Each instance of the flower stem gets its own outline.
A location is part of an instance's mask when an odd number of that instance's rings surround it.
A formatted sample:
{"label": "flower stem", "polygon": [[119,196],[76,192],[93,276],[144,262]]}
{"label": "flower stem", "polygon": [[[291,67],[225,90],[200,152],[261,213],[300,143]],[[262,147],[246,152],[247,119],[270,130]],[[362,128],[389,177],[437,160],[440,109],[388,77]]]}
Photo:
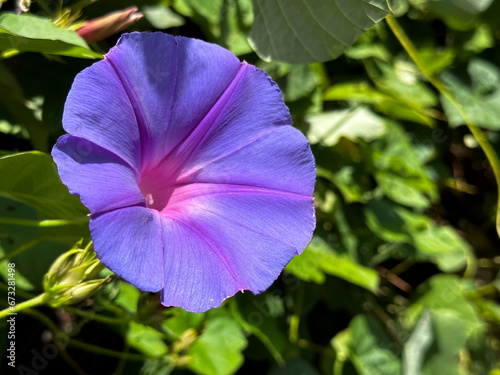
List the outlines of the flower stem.
{"label": "flower stem", "polygon": [[496,214],[496,228],[498,236],[500,237],[500,160],[492,146],[484,134],[478,126],[474,125],[460,104],[444,84],[436,77],[428,72],[426,67],[420,58],[416,48],[399,24],[394,16],[390,15],[385,18],[391,30],[410,57],[428,81],[453,105],[460,115],[485,154],[492,168],[496,180],[498,196]]}
{"label": "flower stem", "polygon": [[9,314],[16,313],[25,309],[30,308],[43,303],[43,300],[45,296],[45,292],[31,299],[22,302],[13,306],[11,306],[1,311],[0,312],[0,319],[5,317]]}

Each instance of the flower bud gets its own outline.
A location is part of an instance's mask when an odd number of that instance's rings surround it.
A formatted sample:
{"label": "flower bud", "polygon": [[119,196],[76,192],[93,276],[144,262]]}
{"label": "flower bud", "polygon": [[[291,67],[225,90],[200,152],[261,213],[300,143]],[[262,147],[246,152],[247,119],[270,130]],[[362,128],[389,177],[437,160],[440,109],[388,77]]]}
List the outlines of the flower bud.
{"label": "flower bud", "polygon": [[139,12],[137,7],[131,7],[124,10],[113,12],[102,17],[87,21],[83,26],[75,31],[88,43],[102,40],[121,31],[139,20],[143,17],[143,14]]}
{"label": "flower bud", "polygon": [[103,267],[92,248],[90,243],[85,249],[79,248],[81,242],[76,244],[73,248],[60,256],[56,259],[45,276],[43,283],[46,297],[44,301],[53,307],[77,303],[91,296],[109,281],[109,277],[101,279],[93,279]]}

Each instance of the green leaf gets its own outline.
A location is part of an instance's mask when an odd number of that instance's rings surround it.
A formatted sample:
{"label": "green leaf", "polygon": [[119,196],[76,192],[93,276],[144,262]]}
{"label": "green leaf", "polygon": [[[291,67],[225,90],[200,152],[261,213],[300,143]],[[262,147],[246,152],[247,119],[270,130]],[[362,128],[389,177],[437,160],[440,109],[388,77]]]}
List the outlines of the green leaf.
{"label": "green leaf", "polygon": [[192,370],[200,374],[213,375],[228,375],[233,373],[240,367],[243,362],[244,358],[241,352],[247,345],[247,341],[239,326],[232,318],[221,316],[208,321],[204,330],[199,338],[188,350],[188,355],[194,356],[188,367]]}
{"label": "green leaf", "polygon": [[409,5],[408,0],[388,0],[388,2],[389,8],[394,15],[394,16],[399,17],[403,15],[408,11],[409,7]]}
{"label": "green leaf", "polygon": [[328,101],[343,100],[369,104],[373,104],[375,109],[393,118],[407,120],[428,125],[435,121],[428,116],[425,109],[407,101],[400,95],[394,95],[394,93],[386,93],[374,88],[364,81],[356,81],[337,84],[327,89],[324,95],[324,100]]}
{"label": "green leaf", "polygon": [[137,309],[137,305],[140,297],[140,291],[134,286],[122,280],[119,284],[118,294],[114,301],[113,301],[116,305],[120,306],[126,310],[130,313],[136,313]]}
{"label": "green leaf", "polygon": [[149,5],[141,8],[141,11],[144,15],[151,25],[157,29],[166,29],[174,27],[178,27],[185,24],[185,19],[181,16],[174,12],[168,7],[164,5]]}
{"label": "green leaf", "polygon": [[[422,208],[425,207],[424,198],[418,194],[423,194],[433,202],[437,200],[438,194],[436,184],[431,178],[429,172],[422,164],[409,135],[399,124],[392,121],[386,121],[387,132],[385,136],[366,145],[364,149],[373,166],[375,178],[379,179],[380,187],[383,193],[395,201],[409,206]],[[411,191],[417,201],[413,202],[404,196],[404,190]],[[389,180],[394,176],[394,184],[402,189],[393,191]]]}
{"label": "green leaf", "polygon": [[12,120],[27,130],[32,146],[40,151],[48,151],[48,131],[44,123],[36,116],[34,111],[27,106],[28,101],[24,94],[23,90],[16,78],[5,65],[0,63],[0,103],[12,116]]}
{"label": "green leaf", "polygon": [[316,88],[318,84],[316,76],[310,67],[306,65],[298,65],[294,66],[291,66],[288,75],[276,80],[276,82],[283,92],[287,101],[295,101],[311,93]]}
{"label": "green leaf", "polygon": [[345,137],[354,141],[360,138],[370,141],[381,136],[386,132],[385,120],[363,106],[353,109],[333,111],[316,114],[308,115],[305,120],[311,125],[307,133],[307,137],[312,144],[320,143],[326,146],[332,146],[338,143],[341,137]]}
{"label": "green leaf", "polygon": [[430,205],[430,201],[417,187],[413,186],[411,179],[402,177],[390,172],[379,172],[375,174],[375,178],[379,187],[383,190],[385,195],[392,200],[403,205],[416,208],[417,209],[425,209]]}
{"label": "green leaf", "polygon": [[415,323],[425,309],[430,309],[434,318],[445,313],[450,313],[456,316],[460,323],[457,325],[457,329],[463,331],[466,337],[471,337],[476,336],[484,331],[483,324],[476,309],[464,296],[464,292],[474,287],[469,281],[462,280],[454,275],[437,274],[431,278],[417,289],[417,292],[407,310],[406,317],[411,325]]}
{"label": "green leaf", "polygon": [[392,65],[379,60],[376,60],[377,66],[382,74],[381,76],[374,78],[374,82],[380,90],[404,101],[407,105],[419,108],[431,107],[437,104],[437,98],[433,91],[422,82],[418,80],[417,76],[418,72],[413,65],[401,60],[396,60]]}
{"label": "green leaf", "polygon": [[47,231],[48,228],[41,228],[10,224],[9,219],[38,220],[36,210],[31,207],[21,203],[0,197],[0,217],[2,221],[0,225],[0,257],[14,251],[24,251],[10,259],[0,263],[1,277],[7,281],[7,264],[13,261],[16,265],[16,288],[28,290],[42,290],[42,279],[55,258],[84,236],[82,230],[78,230],[73,227],[64,228],[56,226],[57,231]]}
{"label": "green leaf", "polygon": [[433,220],[426,215],[414,213],[400,206],[395,205],[386,200],[380,199],[372,199],[365,207],[366,224],[375,234],[386,241],[406,243],[414,246],[417,260],[434,262],[443,272],[454,272],[460,270],[466,265],[467,257],[472,251],[470,245],[465,241],[449,226],[437,227]]}
{"label": "green leaf", "polygon": [[487,10],[494,0],[414,0],[410,0],[411,3],[418,8],[430,11],[444,20],[448,26],[457,30],[467,30],[474,26],[474,24],[477,15]]}
{"label": "green leaf", "polygon": [[423,48],[418,51],[420,59],[424,66],[427,73],[432,75],[440,72],[452,64],[456,56],[456,51],[452,49]]}
{"label": "green leaf", "polygon": [[427,352],[434,339],[432,323],[432,317],[429,311],[424,311],[419,320],[415,326],[411,335],[404,345],[403,352],[404,375],[421,375],[426,352]]}
{"label": "green leaf", "polygon": [[[318,165],[316,166],[317,172],[317,176],[327,179],[336,185],[336,186],[341,192],[347,203],[356,202],[362,202],[368,199],[370,185],[362,180],[366,180],[366,176],[363,176],[360,165],[350,165],[347,163],[343,163],[339,170],[333,171]],[[334,193],[328,190],[324,193],[329,197]]]}
{"label": "green leaf", "polygon": [[0,181],[0,196],[27,204],[37,209],[40,219],[67,219],[84,217],[88,212],[77,197],[69,193],[67,187],[63,185],[58,175],[55,163],[49,155],[38,152],[28,152],[6,156],[0,158],[0,174],[2,178]]}
{"label": "green leaf", "polygon": [[454,311],[441,311],[438,313],[432,311],[433,335],[435,339],[426,354],[421,374],[426,375],[442,374],[459,375],[463,374],[458,365],[459,359],[459,353],[466,343],[466,334],[464,329],[462,323]]}
{"label": "green leaf", "polygon": [[325,280],[325,273],[336,276],[373,292],[377,290],[379,282],[379,278],[376,271],[357,263],[346,255],[340,255],[334,252],[324,240],[316,235],[300,256],[295,256],[286,268],[290,272],[297,277],[306,281],[311,281],[322,284]]}
{"label": "green leaf", "polygon": [[148,356],[155,357],[159,357],[165,355],[168,351],[167,345],[165,343],[162,339],[162,334],[153,328],[142,324],[131,321],[127,333],[127,341],[130,346]]}
{"label": "green leaf", "polygon": [[203,29],[210,39],[227,48],[237,55],[250,53],[252,50],[246,38],[246,34],[253,21],[253,17],[251,4],[251,0],[236,0],[232,1],[218,0],[204,1],[206,0],[175,0],[173,3],[173,8],[182,15],[189,17]]}
{"label": "green leaf", "polygon": [[36,52],[84,58],[102,58],[102,55],[90,50],[87,44],[76,32],[60,28],[47,19],[29,14],[17,14],[5,13],[0,16],[0,50],[4,53],[11,51],[30,52]]}
{"label": "green leaf", "polygon": [[463,269],[466,263],[468,254],[473,253],[470,245],[464,240],[449,226],[444,226],[440,227],[434,227],[430,229],[413,234],[414,243],[419,255],[423,255],[425,258],[432,259],[443,272],[455,272]]}
{"label": "green leaf", "polygon": [[351,47],[345,51],[345,55],[350,58],[355,59],[366,59],[371,57],[379,59],[383,61],[390,61],[391,56],[385,45],[378,43],[370,42],[372,43],[362,43],[355,45]]}
{"label": "green leaf", "polygon": [[384,18],[389,12],[386,0],[374,0],[370,1],[358,0],[286,0],[253,0],[255,20],[249,35],[250,43],[259,56],[266,61],[275,60],[297,64],[332,60],[342,54],[345,49],[354,43],[363,32],[369,29]]}
{"label": "green leaf", "polygon": [[350,359],[359,374],[360,375],[399,375],[401,371],[401,365],[398,358],[392,350],[395,344],[391,342],[382,328],[375,318],[365,315],[358,315],[350,323],[349,328],[351,335],[351,346]]}
{"label": "green leaf", "polygon": [[390,242],[410,242],[410,238],[405,227],[405,221],[397,214],[395,206],[387,200],[379,199],[372,199],[365,207],[365,218],[367,226],[379,237]]}
{"label": "green leaf", "polygon": [[171,307],[171,309],[173,316],[165,320],[162,325],[177,335],[180,335],[187,330],[191,328],[196,328],[203,322],[205,315],[204,313],[195,313],[183,310],[182,308],[175,307]]}
{"label": "green leaf", "polygon": [[273,370],[268,375],[319,375],[319,372],[306,361],[300,358],[295,358],[285,363],[282,367],[275,366]]}
{"label": "green leaf", "polygon": [[[469,121],[475,125],[494,130],[500,130],[500,123],[498,120],[500,117],[500,70],[493,64],[485,60],[479,59],[472,59],[468,66],[468,73],[471,83],[470,85],[466,83],[466,78],[450,71],[445,71],[440,75],[441,79],[451,93],[452,93],[464,112]],[[443,96],[441,96],[441,101],[450,125],[454,127],[465,124],[461,116],[452,104]]]}

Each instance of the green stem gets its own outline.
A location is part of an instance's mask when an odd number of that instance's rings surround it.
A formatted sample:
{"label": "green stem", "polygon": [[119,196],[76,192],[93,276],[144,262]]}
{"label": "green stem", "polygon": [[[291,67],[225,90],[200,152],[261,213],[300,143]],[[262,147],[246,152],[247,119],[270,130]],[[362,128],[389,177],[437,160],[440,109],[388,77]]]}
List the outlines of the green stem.
{"label": "green stem", "polygon": [[43,300],[45,296],[45,292],[33,298],[23,302],[16,304],[5,309],[1,311],[0,312],[0,319],[5,317],[9,314],[18,312],[28,308],[35,307],[35,306],[43,303]]}
{"label": "green stem", "polygon": [[[35,295],[29,292],[17,288],[16,291],[16,295],[18,295],[24,298],[25,299],[30,299],[35,297]],[[8,291],[9,286],[6,284],[2,282],[0,282],[0,289],[4,289],[2,290]]]}
{"label": "green stem", "polygon": [[75,225],[84,223],[89,220],[87,216],[69,220],[60,219],[58,220],[34,220],[18,218],[0,217],[0,224],[7,224],[23,226],[36,227],[50,227],[71,225]]}
{"label": "green stem", "polygon": [[418,51],[399,24],[394,16],[390,15],[386,17],[387,23],[394,34],[403,47],[419,69],[429,82],[453,105],[460,115],[485,154],[492,168],[496,180],[498,197],[497,201],[496,220],[496,228],[498,236],[500,237],[500,160],[492,146],[489,142],[484,134],[479,127],[473,124],[468,117],[467,113],[463,109],[454,96],[438,78],[429,73],[419,56]]}
{"label": "green stem", "polygon": [[[68,337],[68,345],[90,352],[102,355],[121,359],[125,353],[86,343],[80,341],[75,339],[69,338],[67,334],[59,329],[49,318],[35,310],[26,310],[24,313],[31,315],[35,317],[48,327],[56,336],[60,335]],[[139,361],[143,362],[145,360],[149,358],[155,358],[139,354],[127,353],[127,360]]]}
{"label": "green stem", "polygon": [[243,329],[248,332],[252,334],[263,343],[273,357],[276,362],[279,366],[284,366],[285,362],[282,356],[269,338],[257,327],[247,322],[241,315],[238,309],[237,305],[234,300],[230,305],[230,310],[234,318]]}
{"label": "green stem", "polygon": [[120,318],[116,317],[110,317],[102,315],[99,315],[93,312],[85,311],[69,306],[62,306],[63,309],[67,311],[91,320],[93,320],[109,324],[124,324],[128,323],[133,320],[129,317]]}
{"label": "green stem", "polygon": [[40,237],[27,242],[23,244],[22,244],[12,251],[8,253],[3,255],[0,259],[0,262],[11,259],[29,249],[33,246],[42,241],[44,239]]}
{"label": "green stem", "polygon": [[[94,345],[83,342],[75,339],[70,338],[68,344],[70,346],[84,350],[93,353],[106,356],[122,359],[124,355],[122,352],[109,349]],[[152,358],[156,357],[149,357],[145,355],[130,353],[126,353],[127,360],[138,361],[142,362],[146,360]]]}
{"label": "green stem", "polygon": [[124,371],[127,360],[130,353],[130,345],[128,341],[129,340],[125,340],[124,347],[122,351],[123,355],[118,364],[114,373],[114,375],[121,375]]}
{"label": "green stem", "polygon": [[300,316],[304,300],[305,294],[305,288],[304,283],[300,283],[294,308],[294,313],[292,317],[290,322],[289,337],[289,341],[292,343],[296,343],[298,339],[298,332],[300,321]]}
{"label": "green stem", "polygon": [[342,375],[343,371],[343,369],[344,361],[342,361],[336,358],[334,362],[333,370],[333,374],[336,375]]}

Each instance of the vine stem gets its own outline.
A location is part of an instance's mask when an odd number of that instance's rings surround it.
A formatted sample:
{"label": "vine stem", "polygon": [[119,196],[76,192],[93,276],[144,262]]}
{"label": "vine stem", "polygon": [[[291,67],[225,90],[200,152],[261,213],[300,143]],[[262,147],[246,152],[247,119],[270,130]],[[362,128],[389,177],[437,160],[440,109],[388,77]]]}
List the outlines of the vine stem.
{"label": "vine stem", "polygon": [[37,227],[41,228],[44,227],[51,227],[72,225],[76,225],[88,222],[89,218],[86,216],[68,220],[64,219],[50,220],[35,220],[18,218],[4,217],[0,217],[0,224],[8,224],[20,226]]}
{"label": "vine stem", "polygon": [[41,294],[28,300],[7,308],[1,311],[0,312],[0,319],[1,319],[12,313],[16,313],[25,309],[30,308],[43,303],[43,300],[45,296],[45,292]]}
{"label": "vine stem", "polygon": [[429,82],[455,107],[486,156],[492,168],[497,186],[497,192],[498,196],[496,214],[496,228],[497,234],[500,238],[500,160],[492,146],[484,134],[478,126],[474,125],[460,104],[444,84],[436,77],[428,72],[426,67],[420,58],[417,50],[405,32],[392,14],[386,17],[386,21],[390,29],[418,68]]}

